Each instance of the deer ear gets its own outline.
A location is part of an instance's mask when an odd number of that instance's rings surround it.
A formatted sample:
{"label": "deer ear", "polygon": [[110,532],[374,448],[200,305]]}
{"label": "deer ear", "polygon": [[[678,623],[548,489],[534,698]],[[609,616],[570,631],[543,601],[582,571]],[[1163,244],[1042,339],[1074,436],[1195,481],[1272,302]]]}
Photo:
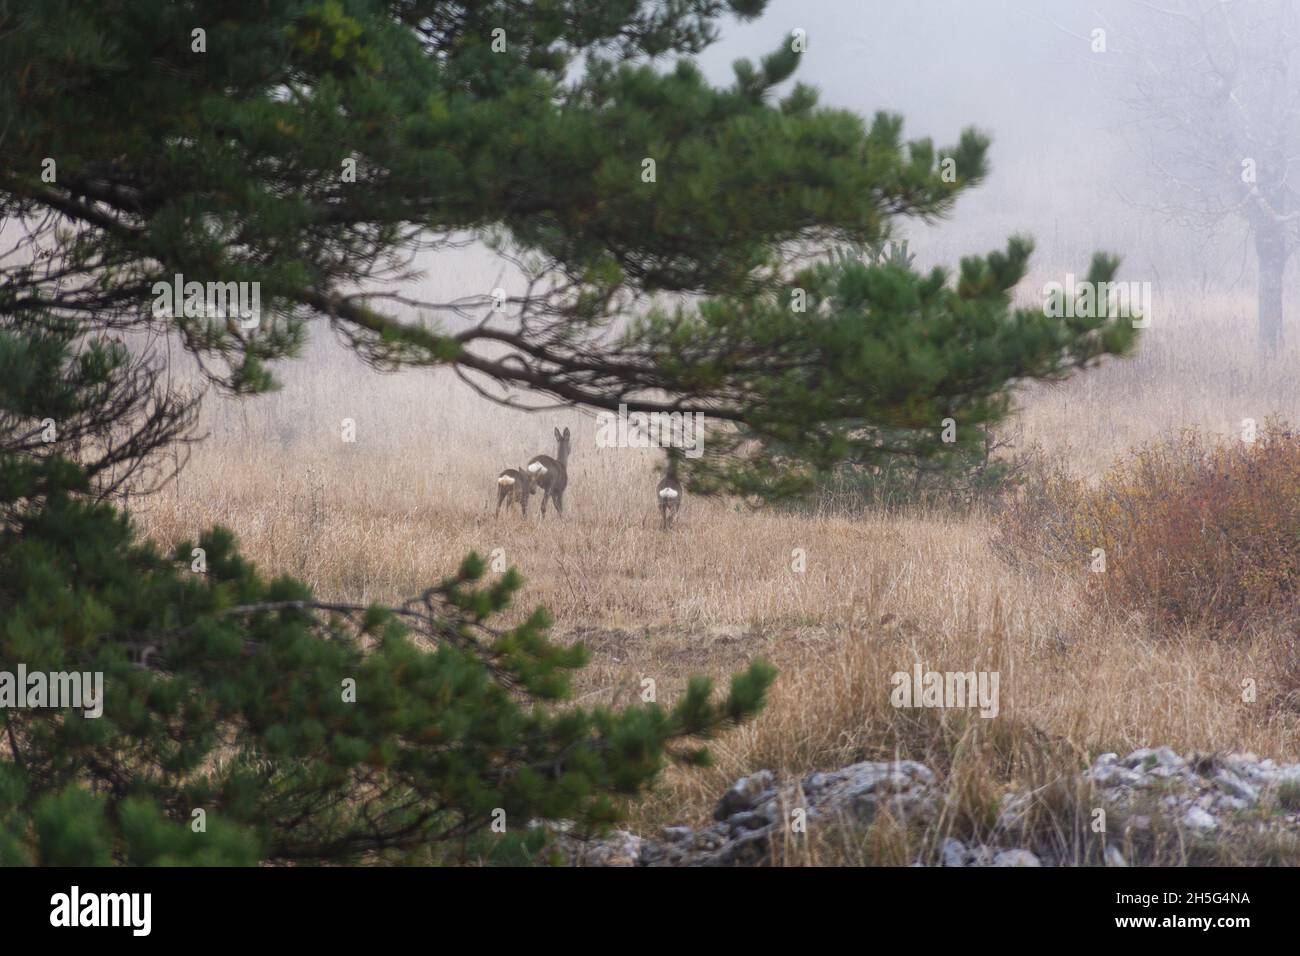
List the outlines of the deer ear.
{"label": "deer ear", "polygon": [[563,438],[567,440],[570,436],[570,431],[568,427],[565,427],[563,434]]}
{"label": "deer ear", "polygon": [[562,435],[558,428],[554,428],[554,433],[557,440],[562,440]]}

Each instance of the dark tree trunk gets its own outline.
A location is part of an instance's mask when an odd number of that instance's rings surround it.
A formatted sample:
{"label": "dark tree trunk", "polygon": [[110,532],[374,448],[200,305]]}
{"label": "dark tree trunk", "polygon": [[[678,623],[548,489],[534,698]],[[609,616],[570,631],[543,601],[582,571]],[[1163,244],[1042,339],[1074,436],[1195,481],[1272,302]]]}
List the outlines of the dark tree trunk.
{"label": "dark tree trunk", "polygon": [[1271,355],[1277,353],[1283,342],[1283,286],[1287,257],[1286,243],[1283,230],[1277,223],[1269,221],[1258,226],[1255,231],[1255,245],[1258,263],[1257,340],[1260,352]]}

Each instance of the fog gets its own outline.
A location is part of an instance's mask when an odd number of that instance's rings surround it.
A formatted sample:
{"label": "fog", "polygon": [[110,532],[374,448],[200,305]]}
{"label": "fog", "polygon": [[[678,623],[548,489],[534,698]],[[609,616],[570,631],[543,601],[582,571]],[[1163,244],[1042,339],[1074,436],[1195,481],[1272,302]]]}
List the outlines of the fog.
{"label": "fog", "polygon": [[[1080,446],[1076,467],[1095,471],[1135,444],[1189,425],[1229,434],[1243,418],[1295,415],[1296,332],[1271,351],[1259,348],[1265,299],[1292,330],[1300,289],[1285,262],[1299,241],[1290,210],[1298,205],[1287,178],[1300,130],[1287,70],[1300,74],[1292,46],[1300,34],[1297,6],[1277,0],[1221,5],[1210,0],[1171,0],[1164,6],[1136,0],[1106,0],[1086,6],[1064,0],[876,0],[774,1],[757,21],[719,20],[719,39],[696,59],[712,83],[730,86],[737,59],[759,60],[804,30],[808,48],[795,75],[774,92],[781,97],[798,81],[818,88],[822,106],[850,110],[868,122],[878,110],[900,114],[907,139],[929,138],[942,149],[971,126],[991,137],[988,178],[963,193],[947,218],[931,225],[901,218],[891,224],[921,267],[956,269],[962,256],[1000,249],[1013,234],[1036,241],[1029,274],[1015,292],[1021,306],[1041,306],[1046,285],[1086,273],[1096,251],[1120,257],[1119,280],[1140,284],[1154,307],[1135,357],[1077,377],[1064,393],[1048,392],[1014,423],[1053,447],[1069,439]],[[415,369],[377,377],[318,322],[305,360],[278,364],[284,395],[259,399],[252,407],[252,421],[295,419],[339,390],[376,408],[395,408],[425,395],[431,427],[447,432],[503,419],[448,369]],[[465,248],[421,252],[414,262],[421,273],[396,287],[403,298],[432,304],[523,286],[511,266],[479,243]],[[1270,221],[1284,233],[1270,285],[1260,281],[1258,234]],[[251,406],[218,398],[216,433],[247,434]],[[445,310],[389,304],[405,320],[433,321],[453,330],[464,320]],[[1258,188],[1241,180],[1240,163],[1256,165]],[[1277,215],[1261,218],[1255,200],[1266,194]],[[1129,402],[1147,410],[1138,417],[1111,406]],[[665,56],[655,67],[669,71],[674,62]]]}
{"label": "fog", "polygon": [[[954,143],[962,130],[972,126],[991,136],[990,175],[960,198],[948,218],[934,225],[898,219],[895,234],[908,240],[918,266],[956,266],[961,256],[1000,248],[1012,234],[1029,235],[1037,245],[1031,275],[1019,292],[1026,302],[1066,272],[1084,273],[1094,251],[1121,257],[1120,279],[1153,283],[1158,295],[1183,291],[1241,297],[1243,310],[1254,311],[1256,257],[1244,218],[1232,213],[1189,220],[1179,210],[1201,197],[1169,186],[1184,156],[1162,153],[1165,129],[1131,110],[1138,75],[1175,66],[1194,78],[1208,69],[1184,48],[1197,38],[1173,15],[1138,0],[1114,0],[1086,6],[1066,0],[822,0],[814,3],[774,0],[760,18],[746,23],[730,16],[719,21],[720,39],[697,58],[715,85],[730,85],[736,59],[758,59],[790,40],[791,30],[805,30],[808,49],[794,77],[776,91],[782,95],[796,80],[818,88],[824,106],[851,110],[869,121],[878,110],[902,115],[907,139],[928,137],[940,147]],[[414,286],[429,302],[476,293],[500,283],[510,285],[510,270],[483,248],[423,255],[417,260],[425,275]],[[1231,17],[1255,24],[1283,3],[1224,4]],[[1246,69],[1234,95],[1258,98]],[[1171,48],[1168,43],[1170,21],[1183,32]],[[1231,19],[1206,27],[1208,35],[1235,22]],[[1174,2],[1171,10],[1196,9],[1199,4]],[[1218,120],[1209,113],[1202,120],[1208,129]],[[1243,156],[1259,144],[1240,143]]]}
{"label": "fog", "polygon": [[[1242,273],[1245,233],[1241,222],[1226,219],[1214,235],[1143,208],[1169,198],[1155,195],[1143,150],[1157,130],[1143,128],[1127,105],[1143,55],[1160,45],[1169,18],[1138,0],[1119,0],[1085,5],[1069,0],[897,0],[806,2],[775,0],[760,20],[724,27],[720,41],[699,59],[716,83],[728,83],[735,58],[761,56],[797,27],[807,31],[808,51],[795,78],[820,88],[823,104],[848,109],[868,118],[879,109],[903,115],[908,137],[931,137],[939,146],[954,142],[962,129],[973,125],[992,136],[990,177],[959,200],[949,221],[933,229],[904,227],[922,264],[955,263],[960,255],[1000,246],[1011,233],[1029,233],[1037,242],[1036,270],[1083,269],[1092,250],[1112,251],[1124,259],[1123,276],[1148,280],[1178,277],[1249,290]],[[1254,15],[1274,4],[1224,4]],[[1105,52],[1094,52],[1094,30],[1104,30]]]}
{"label": "fog", "polygon": [[[536,3],[85,4],[8,7],[0,0],[0,51],[29,22],[40,25],[12,76],[0,239],[12,240],[0,283],[0,864],[254,867],[717,866],[1029,867],[1300,866],[1300,269],[1286,269],[1299,244],[1300,0],[775,0],[757,20],[717,19],[718,40],[694,58],[717,95],[668,55],[640,74],[592,76],[551,44],[590,16],[613,49],[689,47],[697,15],[727,0]],[[95,698],[57,714],[6,692],[6,660],[48,689],[94,674]],[[915,154],[861,133],[880,113],[899,116]],[[1100,926],[1112,906],[1154,921],[1139,894],[1074,909]],[[799,69],[749,69],[798,39]],[[890,214],[956,195],[936,222]],[[980,154],[965,130],[989,137],[988,176],[966,187]],[[967,883],[984,912],[1001,897],[992,875]],[[1248,926],[1255,909],[1177,918]],[[809,116],[802,82],[834,116]]]}

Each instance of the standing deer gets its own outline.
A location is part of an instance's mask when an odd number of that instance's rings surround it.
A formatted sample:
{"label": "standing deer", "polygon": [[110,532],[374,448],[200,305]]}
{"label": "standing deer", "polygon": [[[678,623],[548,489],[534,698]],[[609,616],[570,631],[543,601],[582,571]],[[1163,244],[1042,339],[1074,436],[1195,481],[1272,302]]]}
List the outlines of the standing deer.
{"label": "standing deer", "polygon": [[658,484],[656,493],[662,520],[662,530],[666,531],[670,529],[680,508],[683,493],[681,485],[676,475],[677,469],[677,458],[670,454],[668,467],[666,475]]}
{"label": "standing deer", "polygon": [[544,455],[535,456],[527,466],[532,482],[543,490],[542,515],[545,516],[548,500],[554,502],[557,515],[563,515],[563,497],[567,484],[567,462],[570,451],[570,430],[566,427],[562,433],[556,428],[557,452],[555,457]]}
{"label": "standing deer", "polygon": [[522,516],[526,517],[529,497],[537,492],[529,473],[523,469],[508,468],[502,471],[497,478],[498,496],[496,511],[494,517],[498,517],[503,501],[508,514],[511,503],[519,502]]}

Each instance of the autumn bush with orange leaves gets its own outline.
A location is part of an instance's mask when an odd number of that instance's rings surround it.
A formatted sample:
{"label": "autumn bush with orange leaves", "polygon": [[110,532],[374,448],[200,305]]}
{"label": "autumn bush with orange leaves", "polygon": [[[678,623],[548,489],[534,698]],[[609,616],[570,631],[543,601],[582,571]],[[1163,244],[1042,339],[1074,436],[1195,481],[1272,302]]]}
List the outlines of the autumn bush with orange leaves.
{"label": "autumn bush with orange leaves", "polygon": [[1281,617],[1300,618],[1300,433],[1285,424],[1267,423],[1251,441],[1211,439],[1192,429],[1141,447],[1118,461],[1095,485],[1050,462],[1039,462],[1017,503],[1002,514],[994,541],[995,551],[1016,564],[1031,556],[1047,558],[1050,565],[1074,568],[1087,576],[1087,594],[1116,614],[1142,613],[1156,628],[1200,627],[1228,631]]}

